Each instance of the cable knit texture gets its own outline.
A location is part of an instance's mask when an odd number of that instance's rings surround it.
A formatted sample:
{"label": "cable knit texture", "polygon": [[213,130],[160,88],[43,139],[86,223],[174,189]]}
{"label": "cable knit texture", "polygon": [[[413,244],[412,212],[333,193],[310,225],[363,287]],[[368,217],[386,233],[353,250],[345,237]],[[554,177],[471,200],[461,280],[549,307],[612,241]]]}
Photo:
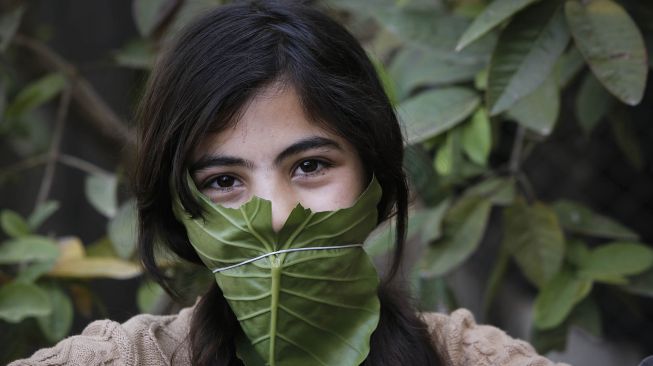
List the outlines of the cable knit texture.
{"label": "cable knit texture", "polygon": [[[87,326],[81,335],[66,338],[53,347],[40,350],[27,359],[14,361],[9,366],[100,365],[122,366],[189,365],[187,337],[192,308],[186,308],[176,315],[167,316],[139,315],[132,318],[123,324],[107,320],[96,321]],[[563,366],[567,364],[555,364],[536,353],[532,346],[523,341],[514,339],[495,327],[476,324],[473,316],[467,309],[460,309],[449,315],[437,313],[423,313],[422,317],[432,335],[433,343],[446,366],[487,366],[491,365],[512,366]]]}

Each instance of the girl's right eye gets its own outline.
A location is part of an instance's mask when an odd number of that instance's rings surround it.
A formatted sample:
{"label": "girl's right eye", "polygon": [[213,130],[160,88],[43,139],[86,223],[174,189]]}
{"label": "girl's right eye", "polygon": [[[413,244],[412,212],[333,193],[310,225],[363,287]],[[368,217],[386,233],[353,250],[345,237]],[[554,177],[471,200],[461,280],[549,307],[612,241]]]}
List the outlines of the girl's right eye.
{"label": "girl's right eye", "polygon": [[242,183],[236,178],[232,176],[228,175],[219,175],[207,181],[206,187],[209,188],[221,190],[228,190],[235,187],[242,185]]}

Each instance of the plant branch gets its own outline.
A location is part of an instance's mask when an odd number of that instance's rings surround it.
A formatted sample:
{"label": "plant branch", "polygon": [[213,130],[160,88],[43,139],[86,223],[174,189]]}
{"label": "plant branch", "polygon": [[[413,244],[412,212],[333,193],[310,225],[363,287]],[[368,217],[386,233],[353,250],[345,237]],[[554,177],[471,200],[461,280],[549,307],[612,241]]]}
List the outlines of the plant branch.
{"label": "plant branch", "polygon": [[115,113],[99,95],[87,80],[81,76],[76,68],[51,49],[44,44],[38,41],[23,35],[16,34],[13,39],[13,44],[27,49],[39,56],[39,59],[47,69],[61,72],[71,81],[72,87],[72,96],[78,106],[88,117],[87,121],[105,136],[113,141],[132,149],[135,145],[135,140],[134,133],[127,127],[125,122]]}
{"label": "plant branch", "polygon": [[110,175],[113,174],[87,161],[74,156],[69,155],[65,154],[59,154],[58,160],[60,163],[77,169],[91,174]]}
{"label": "plant branch", "polygon": [[517,175],[519,172],[521,167],[522,153],[526,132],[526,129],[522,126],[518,125],[516,136],[514,141],[509,164],[509,170],[512,175]]}
{"label": "plant branch", "polygon": [[66,87],[61,95],[56,117],[55,126],[51,143],[48,155],[48,160],[45,169],[35,204],[35,208],[44,202],[47,198],[50,192],[53,180],[57,162],[60,152],[61,142],[64,129],[70,104],[71,96],[71,91],[70,87]]}
{"label": "plant branch", "polygon": [[47,163],[48,159],[48,154],[41,154],[39,155],[33,156],[17,162],[13,164],[8,165],[4,167],[0,168],[0,175],[4,175],[17,172],[28,169]]}

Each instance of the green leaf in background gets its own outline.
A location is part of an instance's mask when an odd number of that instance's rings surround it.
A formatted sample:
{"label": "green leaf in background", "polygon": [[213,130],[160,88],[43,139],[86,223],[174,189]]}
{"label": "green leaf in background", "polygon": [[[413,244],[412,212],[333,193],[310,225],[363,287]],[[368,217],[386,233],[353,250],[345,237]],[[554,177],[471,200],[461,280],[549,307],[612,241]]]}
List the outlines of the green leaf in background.
{"label": "green leaf in background", "polygon": [[443,144],[438,148],[434,161],[434,167],[437,173],[443,176],[451,174],[453,170],[455,149],[454,142],[454,136],[452,130],[446,134],[446,138]]}
{"label": "green leaf in background", "polygon": [[396,83],[397,89],[398,100],[404,100],[409,96],[410,92],[419,87],[426,86],[440,85],[473,80],[475,76],[486,65],[483,63],[461,63],[446,59],[424,47],[407,45],[401,49],[392,61],[388,71],[391,76]]}
{"label": "green leaf in background", "polygon": [[16,238],[24,236],[29,235],[31,230],[24,218],[17,213],[11,210],[5,209],[0,213],[0,225],[5,233],[9,236]]}
{"label": "green leaf in background", "polygon": [[4,118],[3,118],[5,110],[6,104],[6,87],[4,82],[0,77],[0,134],[2,134],[5,127],[2,122],[4,121]]}
{"label": "green leaf in background", "polygon": [[123,46],[120,50],[116,51],[113,55],[115,61],[118,65],[139,70],[148,70],[152,68],[156,57],[156,53],[152,45],[146,41],[142,40],[132,40]]}
{"label": "green leaf in background", "polygon": [[138,289],[137,296],[137,304],[140,312],[150,314],[155,313],[157,303],[162,296],[166,296],[166,294],[162,287],[157,284],[156,282],[148,280],[141,283]]}
{"label": "green leaf in background", "polygon": [[42,332],[48,340],[53,343],[58,341],[66,337],[72,328],[73,316],[73,304],[69,297],[62,289],[55,285],[51,284],[46,286],[41,287],[47,294],[50,300],[52,310],[49,314],[37,317],[37,321]]}
{"label": "green leaf in background", "polygon": [[588,296],[578,304],[575,307],[572,311],[569,317],[569,321],[570,325],[579,327],[597,337],[601,337],[602,333],[602,325],[600,308],[592,296]]}
{"label": "green leaf in background", "polygon": [[488,76],[487,104],[491,115],[495,115],[504,111],[509,108],[520,99],[531,93],[546,80],[556,62],[568,43],[570,38],[558,0],[548,0],[537,4],[518,14],[502,32],[497,45],[493,53]]}
{"label": "green leaf in background", "polygon": [[645,245],[637,243],[616,242],[603,245],[591,251],[589,255],[579,270],[579,276],[592,280],[612,282],[615,278],[619,279],[625,276],[639,274],[647,270],[653,266],[653,250]]}
{"label": "green leaf in background", "polygon": [[556,66],[557,72],[556,71],[559,89],[565,89],[574,79],[583,68],[585,64],[585,60],[576,47],[570,47],[570,49],[561,56]]}
{"label": "green leaf in background", "polygon": [[474,114],[470,120],[463,125],[462,130],[462,146],[464,151],[471,161],[484,167],[487,163],[492,145],[492,140],[489,116],[484,108],[479,108]]}
{"label": "green leaf in background", "polygon": [[[0,13],[0,52],[5,52],[13,37],[20,24],[21,19],[25,9],[25,5],[21,5],[7,11]],[[1,114],[1,108],[0,111]]]}
{"label": "green leaf in background", "polygon": [[490,314],[490,309],[501,286],[509,264],[510,254],[505,247],[505,245],[502,245],[487,282],[486,289],[483,298],[483,313],[486,318]]}
{"label": "green leaf in background", "polygon": [[42,276],[50,271],[53,267],[56,262],[57,261],[53,260],[48,261],[31,263],[25,267],[21,268],[14,279],[15,282],[33,283],[37,280]]}
{"label": "green leaf in background", "polygon": [[37,80],[32,82],[20,91],[5,111],[6,118],[15,118],[51,100],[63,90],[67,84],[66,78],[61,73],[50,73]]}
{"label": "green leaf in background", "polygon": [[464,262],[476,249],[482,240],[489,217],[491,206],[490,200],[477,196],[465,196],[456,201],[446,214],[443,223],[443,237],[427,246],[425,253],[420,260],[421,273],[423,277],[434,277],[444,275]]}
{"label": "green leaf in background", "polygon": [[178,0],[134,0],[132,3],[132,14],[138,30],[142,37],[149,37],[166,19],[178,5]]}
{"label": "green leaf in background", "polygon": [[117,212],[117,191],[118,181],[116,176],[112,174],[91,174],[86,177],[85,182],[85,194],[88,201],[96,210],[108,218],[111,218],[115,216]]}
{"label": "green leaf in background", "polygon": [[579,203],[566,200],[558,200],[552,204],[560,223],[564,229],[574,233],[591,236],[614,239],[633,240],[639,240],[638,234],[610,218],[601,215],[594,212],[585,206]]}
{"label": "green leaf in background", "polygon": [[52,307],[48,293],[37,286],[33,284],[13,282],[0,287],[0,318],[11,323],[16,323],[28,317],[44,316],[50,314]]}
{"label": "green leaf in background", "polygon": [[629,292],[642,296],[653,297],[653,269],[650,269],[645,272],[634,276],[629,278],[629,283],[621,287],[623,289]]}
{"label": "green leaf in background", "polygon": [[130,199],[121,205],[116,215],[108,222],[107,229],[108,235],[115,250],[119,257],[126,259],[130,258],[134,253],[136,249],[137,237],[137,218],[136,203],[134,199]]}
{"label": "green leaf in background", "polygon": [[454,292],[443,277],[420,277],[419,280],[420,299],[419,308],[422,311],[434,311],[447,312],[447,313],[459,308],[459,306]]}
{"label": "green leaf in background", "polygon": [[23,237],[12,239],[5,242],[0,245],[0,264],[11,264],[29,262],[33,261],[38,262],[52,261],[58,257],[59,253],[59,249],[56,243],[52,240],[46,237],[38,236],[23,236]]}
{"label": "green leaf in background", "polygon": [[522,200],[517,200],[514,204],[504,210],[504,239],[506,247],[513,257],[523,273],[530,282],[540,288],[552,278],[560,270],[565,254],[565,244],[562,231],[554,211],[549,207],[539,202],[533,204],[529,206]]}
{"label": "green leaf in background", "polygon": [[30,229],[34,231],[40,227],[52,214],[58,210],[60,206],[58,201],[47,201],[40,204],[34,210],[30,215],[27,220],[28,225]]}
{"label": "green leaf in background", "polygon": [[589,258],[590,250],[587,244],[581,240],[572,238],[572,239],[567,240],[566,260],[576,268],[582,267]]}
{"label": "green leaf in background", "polygon": [[422,142],[449,129],[463,121],[475,111],[480,103],[480,99],[476,93],[470,89],[458,87],[452,87],[435,90],[430,90],[419,94],[403,102],[398,108],[406,133],[407,144]]}
{"label": "green leaf in background", "polygon": [[474,195],[483,197],[489,199],[492,204],[503,206],[510,205],[514,202],[516,193],[515,190],[515,183],[513,178],[509,177],[492,177],[487,179],[486,179],[467,189],[464,194],[467,195]]}
{"label": "green leaf in background", "polygon": [[516,102],[507,112],[508,116],[516,121],[521,125],[541,135],[546,136],[550,135],[553,130],[559,115],[560,107],[560,94],[557,83],[552,73],[542,84],[531,93]]}
{"label": "green leaf in background", "polygon": [[372,55],[367,54],[372,62],[377,73],[381,81],[384,90],[390,101],[393,106],[396,106],[399,100],[397,89],[395,82],[382,62]]}
{"label": "green leaf in background", "polygon": [[573,307],[586,297],[589,293],[592,287],[592,280],[577,278],[571,271],[563,270],[558,273],[542,287],[535,300],[533,311],[534,323],[538,329],[550,329],[562,323],[572,311]]}
{"label": "green leaf in background", "polygon": [[635,105],[641,101],[645,87],[648,73],[647,56],[643,38],[636,24],[619,4],[610,0],[595,0],[588,2],[583,2],[576,0],[566,1],[565,8],[567,20],[576,44],[599,81],[615,96],[626,104]]}
{"label": "green leaf in background", "polygon": [[[215,277],[249,341],[239,346],[239,355],[252,355],[250,343],[266,364],[289,365],[295,364],[358,365],[368,356],[370,336],[378,324],[380,307],[377,295],[378,279],[376,271],[364,250],[355,248],[293,251],[272,256],[216,273]],[[313,212],[298,205],[292,210],[282,228],[276,232],[272,226],[271,202],[255,197],[237,209],[221,207],[199,192],[188,174],[188,184],[204,211],[204,218],[190,218],[177,198],[174,205],[175,215],[185,226],[191,242],[209,269],[227,266],[274,251],[362,243],[376,225],[377,217],[376,207],[381,197],[381,188],[375,178],[351,207],[333,211]],[[335,317],[323,316],[338,313]]]}
{"label": "green leaf in background", "polygon": [[579,123],[586,134],[589,134],[594,128],[608,113],[616,101],[609,92],[603,87],[592,73],[587,73],[583,81],[576,97],[575,106],[575,113]]}
{"label": "green leaf in background", "polygon": [[485,34],[521,10],[539,0],[493,0],[483,11],[482,13],[475,18],[473,22],[461,37],[455,49],[459,51]]}
{"label": "green leaf in background", "polygon": [[87,279],[90,278],[102,278],[125,279],[136,277],[142,273],[142,267],[138,264],[113,257],[106,257],[102,256],[94,257],[90,257],[86,255],[84,246],[78,238],[72,237],[60,240],[59,245],[61,253],[54,267],[49,271],[48,275],[52,277],[73,278]]}
{"label": "green leaf in background", "polygon": [[[441,222],[448,207],[449,202],[445,200],[438,206],[409,211],[407,227],[406,242],[411,242],[416,240],[427,243],[433,240],[438,239],[441,235]],[[396,231],[393,221],[389,220],[371,233],[365,241],[365,249],[368,254],[373,257],[386,253],[394,248]]]}

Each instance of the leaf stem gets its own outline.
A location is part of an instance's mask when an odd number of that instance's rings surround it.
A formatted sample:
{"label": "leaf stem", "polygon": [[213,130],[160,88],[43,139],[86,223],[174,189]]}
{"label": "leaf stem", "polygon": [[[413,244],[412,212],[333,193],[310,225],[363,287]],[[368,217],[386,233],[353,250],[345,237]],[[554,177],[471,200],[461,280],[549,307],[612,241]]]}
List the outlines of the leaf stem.
{"label": "leaf stem", "polygon": [[107,175],[111,175],[112,173],[101,168],[96,165],[89,162],[80,158],[71,155],[65,154],[59,154],[58,160],[60,163],[79,170],[92,174]]}
{"label": "leaf stem", "polygon": [[268,356],[270,366],[276,366],[276,336],[280,289],[281,271],[279,258],[275,257],[271,258],[271,302],[270,306],[271,310],[270,319],[270,329],[269,327],[270,336]]}
{"label": "leaf stem", "polygon": [[514,141],[510,159],[509,168],[511,174],[516,176],[519,172],[521,167],[522,152],[526,133],[526,129],[522,125],[518,125],[516,133],[516,136]]}

